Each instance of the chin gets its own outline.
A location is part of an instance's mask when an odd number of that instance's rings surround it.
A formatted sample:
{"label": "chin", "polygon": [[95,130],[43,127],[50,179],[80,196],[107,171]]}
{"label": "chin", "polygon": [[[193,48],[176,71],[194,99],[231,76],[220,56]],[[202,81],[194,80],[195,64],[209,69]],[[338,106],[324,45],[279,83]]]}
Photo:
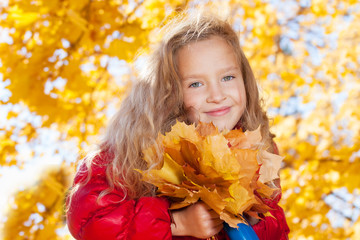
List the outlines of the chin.
{"label": "chin", "polygon": [[232,130],[230,129],[225,125],[221,124],[218,124],[214,123],[214,125],[218,128],[219,132],[221,132],[226,129],[228,130]]}

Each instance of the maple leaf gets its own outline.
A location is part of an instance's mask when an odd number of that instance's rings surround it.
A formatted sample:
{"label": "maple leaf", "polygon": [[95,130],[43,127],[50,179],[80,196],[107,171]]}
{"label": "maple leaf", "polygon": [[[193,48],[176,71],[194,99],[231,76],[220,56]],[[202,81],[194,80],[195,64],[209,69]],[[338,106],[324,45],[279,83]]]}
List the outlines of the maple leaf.
{"label": "maple leaf", "polygon": [[162,163],[162,167],[158,170],[159,169],[154,169],[144,172],[143,176],[145,180],[155,181],[159,181],[160,182],[164,181],[175,184],[179,184],[182,182],[183,178],[183,171],[180,165],[177,164],[169,155],[170,154],[165,153],[164,156]]}
{"label": "maple leaf", "polygon": [[281,169],[281,164],[284,158],[281,156],[267,152],[268,151],[263,151],[262,154],[261,158],[259,158],[259,163],[263,165],[260,169],[260,181],[264,183],[267,182],[271,181],[274,179],[278,178],[278,174],[280,167]]}
{"label": "maple leaf", "polygon": [[[144,171],[137,170],[143,175],[143,180],[157,186],[159,195],[169,197],[172,201],[170,209],[177,209],[185,207],[200,200],[204,202],[232,227],[236,227],[238,223],[246,223],[242,215],[245,211],[249,216],[255,216],[259,213],[266,213],[270,208],[266,206],[260,198],[271,198],[275,190],[264,184],[277,178],[277,173],[281,165],[282,158],[261,149],[261,139],[260,128],[254,131],[233,130],[226,132],[221,132],[211,123],[200,123],[196,126],[177,122],[169,133],[159,136],[156,144],[144,150],[144,160],[149,163],[149,169]],[[158,154],[159,149],[163,150],[163,154]]]}

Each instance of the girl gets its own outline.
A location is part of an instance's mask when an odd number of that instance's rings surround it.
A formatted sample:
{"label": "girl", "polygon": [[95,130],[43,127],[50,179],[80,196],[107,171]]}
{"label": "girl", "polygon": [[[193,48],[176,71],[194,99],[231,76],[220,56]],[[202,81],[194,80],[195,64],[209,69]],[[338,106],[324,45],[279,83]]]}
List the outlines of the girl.
{"label": "girl", "polygon": [[[268,117],[261,107],[257,86],[250,66],[240,47],[238,37],[229,24],[215,16],[197,13],[177,17],[164,28],[165,33],[161,42],[151,56],[141,81],[136,84],[109,125],[107,132],[97,151],[87,156],[77,173],[73,187],[67,199],[67,218],[69,230],[76,239],[184,239],[209,238],[213,236],[217,239],[229,239],[223,229],[223,221],[201,201],[178,211],[169,211],[169,201],[165,198],[156,197],[154,187],[142,181],[140,175],[133,169],[147,169],[146,163],[142,158],[142,151],[154,143],[159,132],[163,133],[170,130],[177,120],[193,123],[201,122],[213,122],[220,130],[239,128],[253,130],[260,125],[264,143],[274,153],[278,151],[272,140],[273,136],[269,131]],[[271,213],[274,217],[266,217],[259,221],[250,219],[254,229],[260,239],[286,239],[289,231],[283,211],[277,204],[280,198],[280,193],[274,200],[265,202],[272,208]]]}

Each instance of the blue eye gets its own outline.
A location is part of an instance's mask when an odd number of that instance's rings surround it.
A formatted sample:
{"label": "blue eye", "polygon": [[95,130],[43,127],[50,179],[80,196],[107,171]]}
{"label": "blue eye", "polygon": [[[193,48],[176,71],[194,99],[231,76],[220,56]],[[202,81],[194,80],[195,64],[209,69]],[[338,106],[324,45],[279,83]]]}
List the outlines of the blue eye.
{"label": "blue eye", "polygon": [[234,76],[227,76],[223,78],[222,81],[229,81],[235,78]]}
{"label": "blue eye", "polygon": [[202,86],[202,83],[199,82],[195,82],[189,85],[191,86],[188,87],[195,88]]}

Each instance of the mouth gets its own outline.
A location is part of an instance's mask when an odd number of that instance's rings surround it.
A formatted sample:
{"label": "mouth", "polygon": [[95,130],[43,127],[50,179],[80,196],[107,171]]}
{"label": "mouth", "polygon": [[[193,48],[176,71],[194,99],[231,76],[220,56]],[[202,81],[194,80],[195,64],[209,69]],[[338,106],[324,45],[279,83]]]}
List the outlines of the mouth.
{"label": "mouth", "polygon": [[204,112],[208,115],[213,116],[211,117],[216,117],[226,115],[229,111],[230,113],[231,107],[220,107],[222,108],[218,108],[207,112]]}

